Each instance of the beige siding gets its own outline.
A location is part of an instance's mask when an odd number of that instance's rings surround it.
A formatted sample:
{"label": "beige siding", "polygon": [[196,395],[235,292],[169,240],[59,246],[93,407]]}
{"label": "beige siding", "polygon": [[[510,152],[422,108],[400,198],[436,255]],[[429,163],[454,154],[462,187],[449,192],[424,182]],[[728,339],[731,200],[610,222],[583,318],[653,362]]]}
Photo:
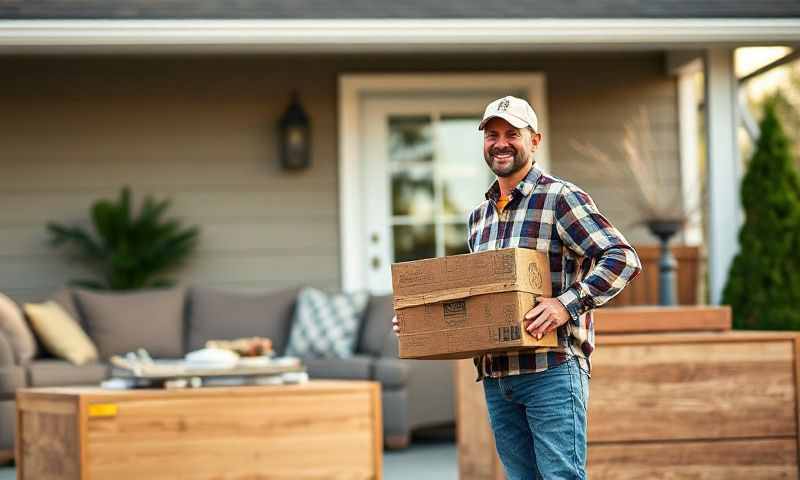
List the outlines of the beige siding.
{"label": "beige siding", "polygon": [[[182,282],[238,288],[276,288],[304,283],[333,289],[339,285],[339,264],[336,105],[337,75],[342,72],[474,71],[492,69],[543,71],[547,76],[552,170],[585,188],[633,241],[652,241],[641,228],[627,228],[638,216],[615,183],[600,179],[569,145],[570,139],[592,142],[603,148],[612,148],[625,118],[644,104],[656,118],[657,156],[671,172],[667,177],[670,188],[678,188],[677,125],[675,83],[663,73],[661,54],[521,55],[339,57],[226,57],[16,58],[0,57],[0,275],[0,290],[20,299],[39,299],[69,279],[86,275],[81,267],[46,245],[45,222],[85,222],[88,205],[96,198],[115,196],[122,185],[130,185],[139,201],[146,193],[173,199],[172,214],[203,228],[200,251],[178,275]],[[277,167],[274,125],[286,105],[292,88],[298,90],[313,122],[313,167],[308,171],[288,174]]]}

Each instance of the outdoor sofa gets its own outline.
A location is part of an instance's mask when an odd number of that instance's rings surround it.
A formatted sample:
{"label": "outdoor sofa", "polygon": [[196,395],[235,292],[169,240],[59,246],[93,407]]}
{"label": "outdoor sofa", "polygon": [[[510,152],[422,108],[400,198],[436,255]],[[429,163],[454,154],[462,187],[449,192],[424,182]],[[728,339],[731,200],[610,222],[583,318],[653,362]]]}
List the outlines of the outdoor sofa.
{"label": "outdoor sofa", "polygon": [[[147,349],[154,357],[179,358],[190,351],[202,348],[207,340],[260,336],[270,338],[278,356],[286,349],[299,288],[266,293],[233,292],[203,287],[190,287],[122,294],[99,293],[80,290],[63,289],[51,297],[77,320],[96,345],[102,360],[114,353],[124,353],[138,346]],[[391,329],[392,296],[372,296],[365,310],[354,355],[348,358],[305,358],[304,363],[311,379],[346,379],[379,381],[382,387],[384,439],[387,447],[403,447],[408,444],[411,430],[418,427],[451,424],[454,420],[453,395],[453,371],[451,362],[403,360],[397,358],[397,340]],[[110,375],[109,363],[102,361],[78,366],[48,355],[42,346],[38,344],[36,356],[28,361],[19,361],[12,342],[0,332],[0,452],[12,450],[15,430],[15,389],[23,387],[40,387],[97,384]]]}

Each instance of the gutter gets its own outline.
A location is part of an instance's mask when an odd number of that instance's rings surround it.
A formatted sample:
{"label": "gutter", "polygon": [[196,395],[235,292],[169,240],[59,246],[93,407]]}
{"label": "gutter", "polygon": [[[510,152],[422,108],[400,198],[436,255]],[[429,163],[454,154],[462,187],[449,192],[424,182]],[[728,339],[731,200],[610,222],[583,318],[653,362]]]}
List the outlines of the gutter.
{"label": "gutter", "polygon": [[89,49],[103,47],[158,49],[185,49],[201,51],[219,49],[245,50],[252,49],[278,52],[371,51],[419,51],[420,47],[449,52],[505,48],[529,51],[531,47],[552,48],[685,48],[693,46],[732,46],[800,43],[800,19],[766,18],[738,19],[469,19],[273,20],[0,20],[0,52],[57,49]]}

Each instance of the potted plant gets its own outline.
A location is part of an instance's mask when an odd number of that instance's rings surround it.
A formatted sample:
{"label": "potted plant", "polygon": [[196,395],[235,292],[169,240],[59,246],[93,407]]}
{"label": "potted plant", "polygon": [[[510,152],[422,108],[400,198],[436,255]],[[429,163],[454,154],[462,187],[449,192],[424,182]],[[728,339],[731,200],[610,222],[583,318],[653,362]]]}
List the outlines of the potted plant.
{"label": "potted plant", "polygon": [[194,250],[198,241],[199,231],[197,227],[184,228],[179,220],[162,218],[170,204],[168,200],[157,201],[147,195],[137,215],[132,212],[130,188],[124,187],[116,201],[103,199],[97,201],[91,206],[90,215],[94,232],[82,226],[72,226],[49,222],[47,226],[53,246],[71,245],[77,258],[87,263],[97,274],[97,278],[73,280],[71,284],[87,288],[110,290],[129,290],[169,286],[175,283],[165,276],[169,271],[183,263]]}

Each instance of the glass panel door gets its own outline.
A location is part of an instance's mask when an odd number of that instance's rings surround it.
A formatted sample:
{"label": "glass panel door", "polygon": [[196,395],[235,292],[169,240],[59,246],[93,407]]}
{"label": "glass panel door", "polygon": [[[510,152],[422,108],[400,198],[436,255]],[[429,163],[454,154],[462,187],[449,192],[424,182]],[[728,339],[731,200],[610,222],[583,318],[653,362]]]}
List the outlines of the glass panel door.
{"label": "glass panel door", "polygon": [[485,105],[495,97],[488,95],[464,98],[387,100],[375,99],[367,101],[364,112],[367,149],[363,152],[367,161],[365,177],[367,235],[371,240],[368,249],[368,280],[373,291],[391,291],[391,263],[441,256],[467,253],[467,218],[470,211],[484,199],[484,194],[494,177],[485,165],[482,154],[483,136],[477,129]]}
{"label": "glass panel door", "polygon": [[394,247],[392,261],[399,262],[468,252],[466,241],[466,216],[483,197],[483,193],[491,180],[491,176],[480,160],[482,153],[482,137],[476,129],[481,117],[473,115],[451,115],[443,112],[425,116],[412,116],[393,114],[387,117],[389,135],[388,150],[392,211],[391,224]]}

